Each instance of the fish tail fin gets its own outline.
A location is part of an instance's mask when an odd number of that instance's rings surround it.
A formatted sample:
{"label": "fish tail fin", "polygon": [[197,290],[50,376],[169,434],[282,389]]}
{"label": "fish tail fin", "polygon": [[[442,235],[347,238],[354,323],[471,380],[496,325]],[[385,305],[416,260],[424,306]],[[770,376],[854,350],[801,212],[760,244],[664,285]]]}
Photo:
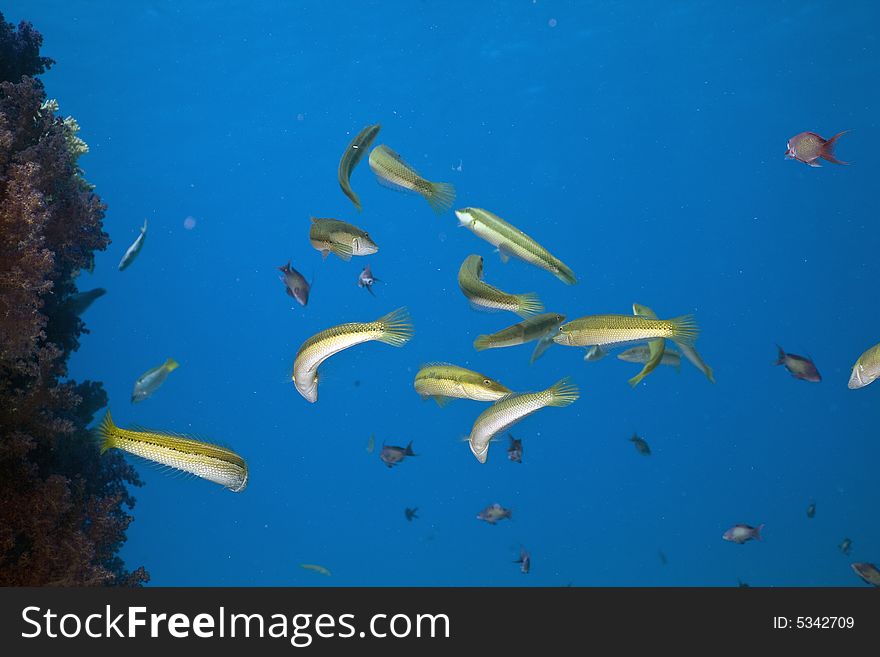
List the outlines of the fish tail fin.
{"label": "fish tail fin", "polygon": [[565,377],[548,389],[550,396],[549,406],[560,407],[564,407],[570,405],[579,398],[579,390],[569,377]]}
{"label": "fish tail fin", "polygon": [[758,540],[763,540],[761,535],[761,531],[764,527],[765,525],[766,524],[762,523],[755,528],[754,533],[754,537]]}
{"label": "fish tail fin", "polygon": [[490,348],[490,335],[479,335],[474,341],[473,345],[475,350],[480,351]]}
{"label": "fish tail fin", "polygon": [[406,456],[416,456],[416,455],[412,449],[412,442],[414,441],[410,441],[406,447],[405,452],[404,452]]}
{"label": "fish tail fin", "polygon": [[567,285],[572,285],[577,283],[577,278],[572,270],[562,262],[557,262],[557,269],[553,274]]}
{"label": "fish tail fin", "polygon": [[168,358],[164,364],[165,369],[170,372],[178,368],[180,364],[172,358]]}
{"label": "fish tail fin", "polygon": [[716,383],[713,370],[710,366],[707,365],[705,366],[706,370],[705,375],[706,373],[707,378],[712,384]]}
{"label": "fish tail fin", "polygon": [[633,388],[636,388],[641,381],[651,372],[646,372],[644,368],[639,373],[628,380],[629,385]]}
{"label": "fish tail fin", "polygon": [[777,344],[778,352],[778,357],[774,364],[775,365],[779,365],[783,364],[785,360],[786,354],[781,346]]}
{"label": "fish tail fin", "polygon": [[424,195],[436,214],[442,214],[451,208],[456,196],[454,185],[447,183],[430,183],[429,188]]}
{"label": "fish tail fin", "polygon": [[538,340],[535,348],[530,358],[530,365],[543,355],[545,351],[555,344],[551,338],[543,337]]}
{"label": "fish tail fin", "polygon": [[514,295],[517,300],[518,309],[515,311],[518,315],[524,318],[540,313],[545,309],[542,303],[539,299],[536,293],[526,293],[524,294]]}
{"label": "fish tail fin", "polygon": [[682,316],[670,320],[672,327],[672,340],[682,343],[688,346],[693,346],[699,334],[699,330],[694,316],[690,314]]}
{"label": "fish tail fin", "polygon": [[103,420],[96,430],[96,435],[100,442],[100,453],[102,454],[109,449],[116,447],[116,440],[117,428],[112,419],[110,411],[108,409]]}
{"label": "fish tail fin", "polygon": [[380,318],[376,323],[380,325],[381,335],[378,339],[381,342],[394,346],[399,347],[404,345],[411,340],[414,331],[410,315],[406,307],[401,307]]}
{"label": "fish tail fin", "polygon": [[846,130],[835,135],[829,139],[822,145],[820,155],[821,157],[830,162],[837,164],[848,165],[850,162],[841,161],[834,156],[833,150],[837,139],[844,134],[850,131]]}

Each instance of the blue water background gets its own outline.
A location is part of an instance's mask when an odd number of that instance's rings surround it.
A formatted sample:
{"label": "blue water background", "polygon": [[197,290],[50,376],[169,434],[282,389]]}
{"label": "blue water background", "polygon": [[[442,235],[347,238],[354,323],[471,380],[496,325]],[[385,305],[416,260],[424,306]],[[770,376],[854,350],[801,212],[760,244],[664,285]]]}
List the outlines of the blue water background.
{"label": "blue water background", "polygon": [[[880,527],[877,523],[880,387],[847,390],[850,367],[861,352],[879,341],[878,308],[878,22],[880,6],[870,2],[583,2],[133,3],[32,1],[5,3],[6,20],[30,19],[45,37],[43,53],[59,63],[43,78],[49,95],[78,120],[91,151],[80,163],[109,208],[105,226],[114,241],[79,285],[109,290],[84,316],[91,331],[71,362],[71,377],[104,381],[116,422],[187,433],[232,446],[251,468],[248,490],[236,495],[202,480],[169,476],[133,458],[144,480],[122,555],[129,566],[146,565],[155,585],[530,585],[861,586],[848,564],[880,560]],[[485,256],[486,281],[513,292],[537,291],[548,309],[566,314],[629,313],[633,302],[650,305],[662,318],[694,312],[702,330],[697,348],[716,372],[717,386],[688,364],[655,372],[635,391],[625,383],[639,368],[613,359],[584,364],[583,350],[555,347],[529,367],[530,346],[476,353],[471,340],[518,321],[513,314],[471,311],[455,282],[458,265],[471,252]],[[572,288],[524,262],[502,264],[490,246],[457,225],[453,212],[436,217],[423,199],[379,187],[364,159],[351,180],[365,207],[359,214],[337,186],[336,164],[354,132],[375,121],[383,124],[378,139],[406,157],[427,178],[455,183],[458,206],[486,207],[530,234],[574,269],[581,282]],[[506,441],[492,444],[488,464],[479,465],[461,440],[484,405],[459,400],[442,410],[416,396],[411,381],[421,363],[440,360],[473,367],[518,390],[541,389],[570,374],[583,392],[575,406],[541,411],[513,429],[526,450],[521,466],[506,459]],[[306,404],[288,380],[295,352],[305,338],[335,323],[371,320],[405,304],[413,315],[417,336],[403,349],[369,343],[328,360],[318,404]],[[381,248],[373,257],[323,261],[307,240],[309,216],[337,217],[368,229]],[[788,137],[808,129],[827,136],[848,129],[836,152],[853,166],[815,169],[782,159]],[[141,405],[128,402],[135,378],[170,355],[182,364],[162,389]],[[777,342],[794,353],[812,355],[824,379],[819,385],[798,381],[774,365]],[[315,283],[306,309],[286,297],[275,268],[289,260]],[[413,440],[417,456],[390,470],[364,448],[370,434],[397,446]],[[734,546],[720,536],[732,523],[766,524],[764,541]],[[146,246],[133,266],[121,274],[115,267],[146,217],[150,223]],[[492,527],[474,517],[494,501],[513,509],[513,519]],[[381,280],[374,299],[355,283],[366,261]],[[522,544],[532,553],[532,573],[523,576],[514,562]],[[627,439],[637,430],[655,454],[641,458]],[[298,568],[299,563],[321,563],[334,573],[329,578]],[[836,548],[845,536],[854,540],[850,558]],[[418,506],[420,519],[407,523],[403,507]]]}

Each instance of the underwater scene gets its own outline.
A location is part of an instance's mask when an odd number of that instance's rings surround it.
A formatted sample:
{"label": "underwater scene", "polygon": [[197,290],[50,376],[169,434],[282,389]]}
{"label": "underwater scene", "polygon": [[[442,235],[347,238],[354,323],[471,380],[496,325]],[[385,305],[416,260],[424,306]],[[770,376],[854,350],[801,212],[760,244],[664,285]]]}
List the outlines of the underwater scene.
{"label": "underwater scene", "polygon": [[877,464],[880,460],[880,334],[877,179],[880,5],[868,1],[691,2],[130,2],[26,0],[0,5],[0,585],[295,586],[880,586]]}

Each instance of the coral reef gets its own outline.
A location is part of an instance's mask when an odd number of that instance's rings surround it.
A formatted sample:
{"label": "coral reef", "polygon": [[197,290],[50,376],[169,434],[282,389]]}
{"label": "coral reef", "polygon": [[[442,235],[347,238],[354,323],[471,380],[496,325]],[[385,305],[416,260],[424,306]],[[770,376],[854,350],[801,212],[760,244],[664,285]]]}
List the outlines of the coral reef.
{"label": "coral reef", "polygon": [[117,555],[132,517],[125,511],[135,505],[127,487],[141,485],[134,470],[115,454],[100,455],[88,426],[107,400],[101,383],[67,380],[67,360],[87,331],[71,298],[77,295],[76,274],[92,266],[95,250],[104,250],[110,241],[102,228],[105,206],[83,177],[76,160],[88,147],[75,135],[79,128],[74,119],[57,117],[57,102],[47,101],[42,83],[34,78],[55,62],[38,54],[43,38],[30,24],[22,22],[17,29],[0,15],[0,586],[138,585],[150,578],[142,567],[129,573]]}

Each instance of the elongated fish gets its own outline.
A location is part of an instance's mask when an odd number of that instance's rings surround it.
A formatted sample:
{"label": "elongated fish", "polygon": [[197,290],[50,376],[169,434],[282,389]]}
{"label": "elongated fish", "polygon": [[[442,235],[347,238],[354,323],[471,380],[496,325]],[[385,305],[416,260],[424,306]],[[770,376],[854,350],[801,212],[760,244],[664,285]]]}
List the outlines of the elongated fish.
{"label": "elongated fish", "polygon": [[575,284],[577,280],[572,270],[529,236],[496,215],[483,209],[470,207],[454,211],[461,225],[482,239],[497,247],[503,263],[513,256],[552,273],[566,284]]}
{"label": "elongated fish", "polygon": [[[617,358],[625,362],[643,364],[647,363],[650,358],[650,348],[646,345],[640,345],[632,347],[617,355]],[[681,354],[677,351],[666,348],[662,356],[660,363],[661,365],[672,366],[679,369],[681,364]]]}
{"label": "elongated fish", "polygon": [[414,382],[414,387],[416,391],[423,399],[432,398],[442,407],[450,398],[460,398],[478,401],[496,401],[508,395],[513,394],[511,390],[500,383],[478,372],[447,363],[432,363],[424,365],[417,373]]}
{"label": "elongated fish", "polygon": [[119,271],[122,271],[131,265],[142,249],[144,244],[147,230],[147,220],[145,219],[144,224],[140,231],[139,235],[125,253],[118,266]]}
{"label": "elongated fish", "polygon": [[300,564],[300,568],[307,570],[326,576],[331,576],[330,570],[323,566],[315,564]]}
{"label": "elongated fish", "polygon": [[857,360],[853,366],[848,384],[848,389],[858,389],[867,386],[877,379],[880,374],[880,343],[865,351]]}
{"label": "elongated fish", "polygon": [[471,451],[480,463],[485,463],[487,459],[489,443],[495,435],[506,430],[519,421],[537,411],[548,406],[559,407],[568,406],[579,398],[578,388],[566,377],[547,389],[539,392],[518,394],[507,397],[497,402],[484,411],[477,419],[472,428],[469,439]]}
{"label": "elongated fish", "polygon": [[294,362],[292,379],[298,392],[308,401],[313,403],[317,401],[317,390],[319,379],[318,367],[329,357],[343,350],[368,341],[377,341],[397,347],[405,345],[413,336],[413,327],[406,308],[400,308],[372,322],[356,323],[347,323],[329,328],[316,334],[304,342],[298,351]]}
{"label": "elongated fish", "polygon": [[[665,353],[665,340],[661,338],[657,338],[649,341],[647,346],[648,356],[641,371],[627,382],[634,388],[647,376],[652,372],[660,365]],[[633,305],[633,314],[637,316],[647,317],[651,319],[659,319],[653,310],[646,306],[635,303]]]}
{"label": "elongated fish", "polygon": [[441,214],[451,208],[455,198],[455,190],[452,184],[431,182],[421,177],[412,166],[406,163],[400,155],[384,145],[378,145],[370,152],[369,165],[380,183],[393,189],[416,192],[425,198],[437,214]]}
{"label": "elongated fish", "polygon": [[460,288],[473,307],[484,310],[507,310],[515,313],[523,317],[527,317],[543,310],[543,306],[535,293],[515,294],[506,293],[483,281],[483,257],[478,255],[470,255],[464,261],[459,269],[458,280]]}
{"label": "elongated fish", "polygon": [[705,363],[697,351],[692,345],[676,342],[683,355],[698,369],[704,374],[711,383],[715,384],[715,381],[713,369]]}
{"label": "elongated fish", "polygon": [[622,345],[647,341],[654,338],[668,338],[680,343],[692,345],[698,334],[698,329],[693,316],[688,315],[667,320],[652,319],[641,316],[607,314],[586,316],[561,325],[553,341],[566,346]]}
{"label": "elongated fish", "polygon": [[132,403],[141,402],[153,394],[165,381],[170,373],[179,367],[179,363],[172,358],[168,358],[162,365],[152,368],[139,377],[135,383],[131,398]]}
{"label": "elongated fish", "polygon": [[102,440],[100,450],[102,454],[109,449],[116,448],[151,461],[216,483],[233,492],[242,492],[248,483],[248,469],[244,460],[236,453],[226,448],[178,434],[139,429],[137,430],[123,429],[114,425],[109,410],[97,430],[98,437]]}
{"label": "elongated fish", "polygon": [[340,186],[345,195],[352,201],[359,212],[362,208],[359,198],[350,185],[350,179],[352,172],[367,151],[380,130],[380,124],[365,126],[352,140],[343,154],[338,167],[338,178]]}
{"label": "elongated fish", "polygon": [[336,219],[311,217],[309,236],[312,246],[326,258],[329,253],[333,253],[345,261],[349,261],[352,256],[365,256],[378,252],[378,247],[370,237],[368,233],[353,225]]}
{"label": "elongated fish", "polygon": [[528,318],[512,326],[492,334],[478,336],[473,343],[474,348],[478,351],[489,349],[508,347],[527,343],[535,340],[539,340],[532,355],[531,362],[537,359],[553,342],[553,336],[561,323],[565,321],[565,316],[557,313],[542,313]]}

